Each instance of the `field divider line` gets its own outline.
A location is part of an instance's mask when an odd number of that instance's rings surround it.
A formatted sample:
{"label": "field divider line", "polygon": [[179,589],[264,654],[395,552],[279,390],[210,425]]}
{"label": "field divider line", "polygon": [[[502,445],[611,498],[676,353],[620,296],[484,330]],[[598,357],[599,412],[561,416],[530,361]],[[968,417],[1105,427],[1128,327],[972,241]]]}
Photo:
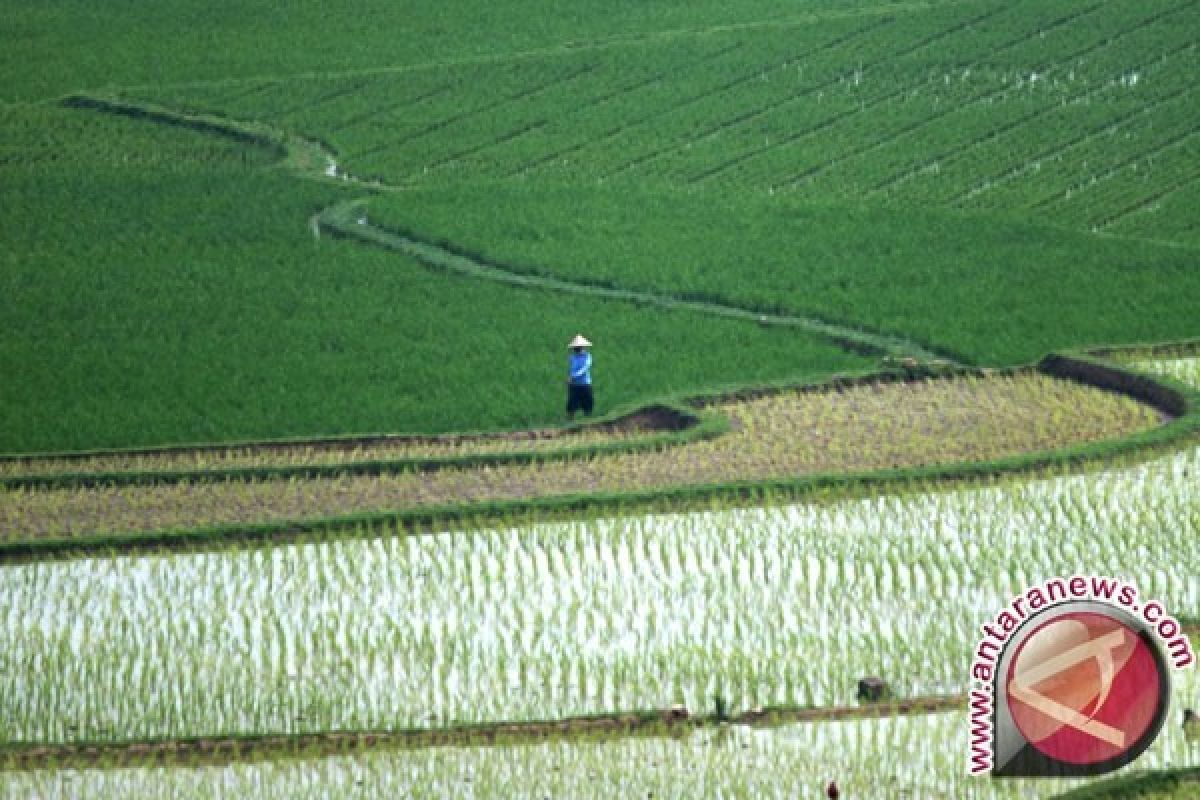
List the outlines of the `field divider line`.
{"label": "field divider line", "polygon": [[1192,88],[1183,86],[1151,103],[1100,123],[1090,130],[1068,141],[1055,143],[1053,147],[1025,156],[1023,162],[984,179],[975,186],[959,193],[948,200],[950,204],[958,207],[993,189],[999,188],[1030,173],[1038,170],[1041,163],[1053,163],[1069,152],[1122,128],[1133,122],[1189,93]]}
{"label": "field divider line", "polygon": [[[841,121],[908,94],[911,90],[907,88],[901,88],[861,103],[856,108],[841,112],[804,130],[791,133],[768,145],[753,149],[689,179],[690,184],[705,180],[730,168],[746,162],[773,150],[787,146],[817,133]],[[1003,10],[1002,6],[926,37],[902,51],[879,58],[872,62],[859,65],[858,72],[863,74],[886,66],[889,62],[908,57],[946,38],[998,15]],[[837,88],[842,81],[837,76],[820,84],[816,84],[794,93],[773,106],[764,109],[762,113],[769,113],[774,109],[808,96]],[[1010,41],[992,52],[993,55],[1028,41],[1028,36]],[[739,124],[760,115],[743,115],[746,119],[733,120],[730,124]],[[1073,19],[1095,10],[1097,5],[1076,14]],[[689,146],[705,136],[683,142],[684,147]],[[896,135],[896,139],[907,133],[909,129],[902,129]],[[799,179],[787,179],[794,185]],[[771,190],[779,189],[781,185],[774,185]],[[1062,23],[1055,23],[1052,28]]]}
{"label": "field divider line", "polygon": [[489,280],[521,288],[536,289],[658,307],[666,310],[690,312],[762,325],[794,328],[819,336],[849,350],[875,355],[887,355],[933,361],[949,361],[946,357],[907,339],[880,333],[874,333],[805,316],[765,312],[706,300],[682,298],[664,294],[606,286],[514,271],[499,264],[406,234],[385,229],[367,222],[359,199],[337,205],[317,214],[316,223],[331,234],[401,252],[427,266],[474,278]]}
{"label": "field divider line", "polygon": [[[781,62],[764,65],[717,86],[686,98],[667,107],[614,129],[613,135],[618,135],[663,117],[672,118],[682,109],[727,93],[740,86],[759,80],[766,74],[786,70],[792,66],[825,51],[834,51],[861,36],[887,25],[889,21],[885,19],[854,30],[821,44],[808,52],[787,57]],[[605,179],[610,178],[655,159],[665,154],[680,149],[682,143],[675,142],[640,155],[613,168],[605,174]]]}
{"label": "field divider line", "polygon": [[[874,141],[789,177],[771,188],[777,190],[786,187],[794,188],[803,183],[810,183],[820,175],[871,152],[883,149],[923,128],[970,107],[991,103],[997,99],[1021,90],[1019,86],[1005,86],[976,96],[965,102],[901,128]],[[1153,16],[1132,28],[1075,52],[1054,62],[1039,64],[1031,70],[1040,74],[1046,73],[1063,61],[1069,61],[1090,54],[1110,45],[1113,41],[1161,19],[1166,13]],[[923,172],[933,163],[943,161],[945,156],[928,157],[924,162],[893,173],[870,189],[869,196],[885,191]],[[981,143],[989,141],[1023,124],[1042,113],[1044,109],[1008,123],[954,149],[950,153],[959,154]],[[1099,4],[1059,19],[1042,30],[1042,33],[1059,28],[1099,9]],[[1012,49],[1029,41],[1029,35],[1013,40],[994,50],[992,54]]]}
{"label": "field divider line", "polygon": [[251,83],[248,88],[244,88],[229,94],[223,94],[215,98],[215,102],[219,104],[223,107],[227,107],[230,103],[243,100],[258,93],[276,88],[279,85],[277,81],[271,81]]}
{"label": "field divider line", "polygon": [[[842,79],[835,75],[822,83],[815,84],[796,91],[774,104],[743,113],[736,118],[710,127],[696,136],[676,142],[627,162],[606,173],[605,177],[609,178],[705,139],[716,135],[724,129],[735,127],[785,105],[838,86]],[[884,20],[856,29],[824,43],[807,53],[790,57],[780,64],[751,73],[703,94],[694,96],[666,110],[623,127],[621,131],[644,124],[656,117],[673,114],[679,109],[726,92],[738,86],[752,81],[769,71],[785,70],[796,64],[823,52],[838,50],[862,36],[890,24],[891,20]],[[864,72],[896,59],[906,58],[943,39],[999,15],[1004,8],[1001,6],[924,37],[901,51],[889,54],[869,64],[859,64],[858,71]],[[773,149],[777,144],[765,149]]]}
{"label": "field divider line", "polygon": [[452,164],[460,160],[509,143],[547,127],[552,121],[546,118],[541,118],[527,123],[498,135],[493,139],[440,157],[436,160],[424,165],[423,169],[427,171],[433,171]]}
{"label": "field divider line", "polygon": [[[988,103],[1020,90],[1020,86],[1006,86],[978,95],[965,103],[948,108],[944,111],[897,130],[868,144],[791,176],[771,187],[774,191],[786,187],[796,188],[800,183],[811,183],[816,177],[868,153],[885,148],[917,131],[966,108]],[[1130,28],[1051,63],[1040,64],[1031,70],[1040,74],[1048,72],[1062,61],[1067,61],[1089,55],[1110,45],[1118,39],[1155,23],[1180,9],[1174,9],[1153,16]],[[948,156],[938,155],[892,174],[871,188],[869,195],[875,195],[924,172],[932,163],[944,161]],[[992,131],[951,151],[956,156],[972,147],[1002,135],[1046,111],[1043,109]],[[1059,19],[1042,29],[1041,33],[1057,29],[1099,9],[1102,4],[1098,4]],[[1010,50],[1029,41],[1028,35],[1010,41],[994,50],[992,54]]]}
{"label": "field divider line", "polygon": [[[1090,88],[1063,99],[1061,103],[1042,107],[992,129],[985,134],[945,151],[928,156],[926,160],[894,173],[870,188],[867,193],[867,198],[889,191],[923,173],[935,165],[953,164],[973,149],[999,139],[1043,116],[1057,112],[1074,103],[1086,102],[1114,88],[1114,80],[1099,87]],[[1104,126],[1104,130],[1137,116],[1190,90],[1185,87],[1148,106],[1140,108]],[[1161,15],[1102,43],[1105,47],[1116,38],[1120,38],[1140,28],[1161,20]],[[1040,74],[1049,73],[1061,64],[1055,64],[1038,67],[1034,71]],[[1091,48],[1087,51],[1074,54],[1066,60],[1070,61],[1088,54],[1099,48]],[[1187,44],[1166,55],[1173,56],[1190,48],[1193,44]],[[958,109],[951,109],[937,118],[948,116]],[[973,100],[970,105],[977,105],[980,100]],[[1070,149],[1068,145],[1061,149]],[[1090,134],[1083,139],[1090,138]]]}
{"label": "field divider line", "polygon": [[535,86],[524,88],[519,91],[478,107],[466,110],[427,124],[415,131],[409,132],[397,138],[349,155],[360,158],[380,152],[384,152],[395,147],[424,137],[476,115],[489,113],[508,104],[521,101],[569,82],[583,75],[593,72],[597,65],[590,64]]}
{"label": "field divider line", "polygon": [[453,724],[442,727],[356,731],[336,730],[310,733],[216,734],[209,736],[117,741],[93,741],[74,743],[10,742],[0,746],[0,771],[36,769],[42,764],[62,768],[68,764],[82,766],[111,765],[115,760],[124,766],[181,759],[192,765],[199,761],[216,764],[280,758],[295,753],[330,755],[369,748],[418,749],[531,743],[544,740],[569,741],[578,739],[677,736],[724,725],[769,728],[795,724],[924,715],[966,710],[966,694],[924,696],[850,706],[820,707],[777,707],[757,708],[732,715],[694,714],[682,706],[651,710],[616,712],[542,720]]}
{"label": "field divider line", "polygon": [[[766,153],[814,136],[827,129],[832,128],[846,119],[896,100],[909,93],[909,88],[902,88],[874,98],[868,103],[863,103],[854,108],[838,112],[825,119],[799,131],[794,131],[770,143],[744,152],[735,157],[687,178],[688,183],[695,184],[708,180],[719,174],[759,157]],[[798,93],[778,104],[776,108],[800,97]]]}
{"label": "field divider line", "polygon": [[1147,196],[1140,198],[1135,202],[1092,223],[1092,230],[1104,231],[1119,222],[1141,212],[1147,212],[1164,199],[1181,191],[1195,184],[1200,178],[1200,169],[1193,169],[1185,174],[1179,179]]}
{"label": "field divider line", "polygon": [[327,129],[328,133],[334,134],[343,132],[371,120],[381,118],[385,119],[395,112],[404,109],[417,105],[425,101],[449,92],[456,88],[452,83],[446,83],[427,90],[413,97],[347,117]]}
{"label": "field divider line", "polygon": [[370,79],[360,79],[347,86],[340,86],[315,97],[307,99],[302,103],[285,109],[272,111],[267,118],[280,119],[296,113],[317,108],[332,101],[348,95],[368,85]]}
{"label": "field divider line", "polygon": [[[1101,173],[1094,173],[1087,179],[1073,183],[1065,189],[1038,202],[1033,208],[1041,210],[1057,206],[1097,185],[1108,181],[1129,167],[1136,165],[1139,161],[1150,160],[1184,145],[1187,141],[1200,134],[1200,127],[1193,127],[1159,142],[1153,147],[1147,150],[1139,150],[1117,162]],[[1190,94],[1190,89],[1186,88],[1180,91],[1184,94]]]}
{"label": "field divider line", "polygon": [[[841,112],[803,130],[790,133],[774,142],[742,153],[716,166],[687,178],[688,183],[696,184],[769,152],[809,137],[845,119],[886,104],[909,93],[910,89],[904,87],[859,103],[859,107]],[[710,129],[701,135],[685,142],[684,148],[706,137],[715,135],[724,129],[773,112],[779,108],[815,94],[820,95],[827,90],[836,89],[842,82],[842,78],[834,77],[822,83],[813,85],[793,93],[773,105]],[[1002,8],[998,8],[926,37],[905,50],[879,59],[869,64],[859,64],[857,71],[862,74],[885,65],[890,61],[907,57],[937,42],[999,14]]]}
{"label": "field divider line", "polygon": [[[561,122],[583,109],[592,110],[600,106],[658,84],[667,77],[667,73],[660,71],[631,83],[620,86],[564,114],[559,121]],[[575,152],[597,142],[609,140],[619,134],[623,128],[619,126],[606,131],[598,137],[584,140],[538,157],[519,165],[509,172],[505,177],[516,177],[526,174],[531,170]],[[719,60],[722,56],[742,48],[742,42],[737,42],[704,56],[688,66],[696,66]]]}

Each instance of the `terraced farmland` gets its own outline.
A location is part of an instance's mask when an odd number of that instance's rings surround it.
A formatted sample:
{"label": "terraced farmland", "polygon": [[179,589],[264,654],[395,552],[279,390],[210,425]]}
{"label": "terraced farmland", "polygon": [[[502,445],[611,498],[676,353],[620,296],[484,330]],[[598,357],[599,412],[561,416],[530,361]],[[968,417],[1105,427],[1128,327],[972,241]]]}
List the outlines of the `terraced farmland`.
{"label": "terraced farmland", "polygon": [[[555,719],[682,705],[703,713],[714,701],[735,718],[759,706],[790,708],[847,706],[861,674],[886,673],[901,698],[961,693],[980,619],[1038,577],[1085,570],[1127,578],[1184,617],[1200,615],[1194,473],[1200,453],[1194,446],[1127,468],[951,490],[937,489],[806,505],[646,517],[592,518],[558,524],[413,536],[383,530],[368,539],[321,537],[307,543],[191,554],[105,557],[4,567],[3,737],[11,742],[201,741],[236,735],[437,729],[467,723]],[[877,758],[839,763],[843,785],[957,789],[952,750],[927,743],[965,734],[958,713],[917,721],[804,723],[803,727],[600,744],[570,741],[530,748],[362,753],[343,760],[237,767],[238,780],[262,781],[268,792],[305,791],[294,784],[354,781],[418,794],[475,781],[486,796],[532,779],[540,756],[669,796],[685,796],[695,788],[673,772],[679,759],[714,758],[729,769],[703,774],[704,784],[756,796],[766,790],[752,765],[785,747],[844,747],[876,753],[893,725],[902,736],[928,736],[928,725],[947,732],[917,748],[921,762]],[[206,772],[93,769],[80,773],[89,788],[128,786],[149,794],[202,791],[190,783]],[[796,757],[771,791],[821,784],[827,759]],[[1187,743],[1169,733],[1155,750],[1155,764],[1191,763]],[[56,787],[55,773],[22,769],[4,773],[9,787]],[[983,783],[969,789],[1006,796],[1041,796],[1036,786]],[[1195,378],[1194,362],[1139,362],[1140,366]],[[661,764],[663,771],[621,772],[630,758]],[[106,758],[137,766],[139,751],[125,746]],[[1185,672],[1174,698],[1181,704],[1196,690]]]}
{"label": "terraced farmland", "polygon": [[[932,380],[919,383],[857,386],[834,392],[774,392],[758,398],[718,400],[710,409],[733,426],[730,434],[675,447],[606,455],[592,452],[571,460],[549,458],[528,463],[483,462],[427,471],[422,460],[400,462],[391,470],[339,473],[324,477],[286,476],[207,481],[202,470],[149,486],[108,486],[103,470],[123,458],[101,455],[92,460],[100,472],[82,487],[16,486],[0,500],[0,542],[207,528],[244,528],[264,524],[286,527],[304,520],[475,504],[560,498],[590,494],[650,493],[739,482],[787,481],[798,476],[900,469],[977,461],[994,461],[1132,434],[1156,426],[1162,412],[1122,396],[1029,372],[1012,375]],[[10,480],[20,483],[22,470],[40,476],[60,467],[61,459],[52,457],[43,465],[38,459],[19,459]],[[269,447],[255,456],[259,463],[293,465],[298,457],[290,448],[274,455]],[[389,446],[360,450],[372,462],[388,458]],[[75,469],[89,470],[89,459],[80,459]],[[204,460],[204,450],[187,460]]]}
{"label": "terraced farmland", "polygon": [[[846,796],[1044,797],[1087,782],[986,781],[965,777],[968,665],[982,622],[1026,586],[1055,575],[1104,574],[1130,581],[1179,616],[1194,639],[1200,606],[1197,300],[1199,121],[1193,95],[1200,3],[1190,0],[717,3],[463,3],[435,6],[169,2],[156,9],[53,1],[4,7],[0,122],[0,534],[0,796],[819,797],[834,778]],[[579,330],[595,340],[599,423],[561,428],[563,342]],[[1133,769],[1200,767],[1178,715],[1200,702],[1195,669],[1176,672],[1168,728]],[[868,674],[887,678],[890,700],[860,704],[855,683]]]}
{"label": "terraced farmland", "polygon": [[[764,798],[819,798],[832,776],[846,796],[947,796],[981,798],[1037,798],[1077,785],[1078,781],[1041,782],[1025,780],[983,783],[964,777],[957,757],[944,743],[957,740],[965,724],[965,715],[953,713],[910,718],[806,724],[772,730],[757,730],[736,726],[652,738],[581,740],[427,750],[379,750],[319,758],[300,754],[288,760],[217,767],[201,764],[185,769],[145,767],[32,772],[11,777],[12,790],[55,797],[84,785],[106,795],[205,798],[218,779],[230,792],[268,798],[320,798],[331,792],[354,799],[387,796],[430,798],[451,794],[483,798],[610,797],[615,790],[638,797],[681,798],[715,795]],[[1173,728],[1143,759],[1158,768],[1187,760],[1190,744]]]}
{"label": "terraced farmland", "polygon": [[1195,65],[1198,11],[1192,4],[1168,0],[1152,3],[967,3],[693,33],[479,62],[129,93],[132,98],[269,125],[323,142],[332,150],[336,173],[367,178],[394,191],[369,203],[372,220],[537,275],[706,299],[760,311],[785,311],[895,335],[973,363],[1021,363],[1056,347],[1185,338],[1194,333],[1174,304],[1197,293],[1195,273],[1177,246],[1197,244],[1190,201],[1197,153],[1189,74]]}
{"label": "terraced farmland", "polygon": [[[354,65],[340,59],[283,74],[256,64],[265,54],[244,48],[246,29],[230,32],[231,62],[248,65],[221,78],[201,74],[101,85],[75,84],[71,111],[14,101],[0,115],[6,134],[7,239],[13,241],[6,291],[25,300],[5,312],[7,358],[28,380],[3,388],[5,450],[23,452],[354,433],[530,428],[558,421],[554,343],[584,328],[606,348],[605,408],[632,406],[710,386],[869,369],[863,337],[882,336],[895,349],[981,365],[1030,363],[1055,348],[1188,339],[1195,335],[1190,306],[1200,291],[1191,263],[1195,125],[1190,99],[1198,9],[1182,1],[1084,3],[1027,1],[828,7],[809,4],[790,16],[731,9],[724,25],[695,8],[697,24],[616,35],[607,23],[568,44],[501,26],[529,47],[463,52],[469,14],[454,41],[434,39],[452,57]],[[431,258],[307,240],[314,212],[356,199],[371,222],[518,274],[562,282],[557,300],[537,292],[546,282],[480,288],[413,269]],[[725,324],[706,314],[647,315],[646,296],[657,303],[697,301],[746,315],[806,320],[809,331]],[[78,230],[131,230],[137,219],[144,242],[123,232],[123,255],[99,271],[69,267],[98,257],[73,243]],[[326,185],[288,179],[262,161],[303,141],[323,142],[330,162],[307,163],[305,176],[326,174]],[[196,163],[164,185],[153,175],[177,152],[235,145],[218,181]],[[47,307],[105,335],[69,338],[70,346],[48,348],[37,321]],[[116,122],[84,96],[114,97],[132,121]],[[161,287],[181,287],[200,304],[190,316]],[[112,372],[87,391],[84,376],[97,367]],[[215,201],[220,186],[237,186],[237,203]],[[66,308],[56,289],[64,280],[76,287]],[[100,311],[133,302],[117,320]],[[141,410],[113,398],[135,392]],[[92,174],[85,190],[69,175]]]}
{"label": "terraced farmland", "polygon": [[[1190,476],[1200,467],[1200,451],[1193,450],[1130,469],[952,492],[915,493],[815,506],[609,519],[408,537],[384,527],[378,538],[169,557],[109,558],[5,568],[19,573],[0,612],[6,633],[0,683],[9,740],[32,741],[177,738],[234,734],[403,729],[498,721],[529,721],[684,705],[703,712],[719,694],[734,714],[760,706],[803,707],[851,706],[858,677],[885,673],[901,698],[962,693],[980,620],[1039,578],[1087,570],[1134,579],[1145,596],[1159,598],[1180,617],[1200,617],[1200,543]],[[20,611],[36,603],[43,615],[29,620]]]}

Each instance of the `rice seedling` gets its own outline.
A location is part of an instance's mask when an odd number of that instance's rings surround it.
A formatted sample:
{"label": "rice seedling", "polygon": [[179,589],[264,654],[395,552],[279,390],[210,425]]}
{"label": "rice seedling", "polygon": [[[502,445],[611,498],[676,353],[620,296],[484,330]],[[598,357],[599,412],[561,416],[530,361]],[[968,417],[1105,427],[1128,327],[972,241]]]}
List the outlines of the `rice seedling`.
{"label": "rice seedling", "polygon": [[[415,750],[380,748],[324,757],[295,752],[280,760],[208,766],[181,761],[164,766],[140,764],[136,758],[106,768],[15,770],[0,771],[0,790],[16,796],[54,797],[76,795],[201,798],[232,795],[274,798],[471,796],[476,798],[611,797],[691,798],[705,796],[772,798],[821,798],[828,782],[835,779],[845,796],[947,796],[971,798],[1047,798],[1086,781],[993,780],[968,777],[961,763],[967,720],[961,711],[909,717],[809,723],[762,729],[727,724],[680,734],[619,739],[590,737],[483,746],[453,746]],[[1173,723],[1137,763],[1138,770],[1200,764],[1196,750]],[[1194,680],[1177,689],[1194,693],[1198,688]]]}
{"label": "rice seedling", "polygon": [[758,706],[826,706],[852,703],[858,677],[882,673],[900,697],[961,691],[979,624],[1031,581],[1078,571],[1125,577],[1184,617],[1200,614],[1198,500],[1192,475],[1200,468],[1200,447],[1131,467],[993,486],[756,509],[576,521],[479,532],[330,540],[208,553],[85,559],[0,568],[0,738],[43,741],[443,726],[450,723],[539,719],[682,704],[706,710],[718,694],[733,713]]}

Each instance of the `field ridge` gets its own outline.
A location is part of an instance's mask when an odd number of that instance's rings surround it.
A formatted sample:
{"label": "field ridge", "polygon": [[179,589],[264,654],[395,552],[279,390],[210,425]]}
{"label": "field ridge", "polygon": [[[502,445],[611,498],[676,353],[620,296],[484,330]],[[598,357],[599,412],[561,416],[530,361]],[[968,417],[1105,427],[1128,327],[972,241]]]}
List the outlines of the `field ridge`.
{"label": "field ridge", "polygon": [[[428,267],[517,286],[686,311],[769,326],[789,327],[814,334],[852,352],[955,363],[946,353],[903,337],[881,333],[806,316],[776,313],[709,299],[695,299],[521,272],[478,255],[467,254],[448,243],[434,242],[371,224],[363,207],[363,199],[343,201],[321,211],[310,219],[311,227],[369,244],[405,253]],[[373,191],[404,191],[403,187],[361,178],[342,171],[335,155],[325,145],[273,127],[173,109],[156,104],[78,93],[64,101],[71,107],[147,120],[159,124],[176,125],[246,143],[273,145],[281,150],[283,162],[305,177],[320,180],[336,179]]]}

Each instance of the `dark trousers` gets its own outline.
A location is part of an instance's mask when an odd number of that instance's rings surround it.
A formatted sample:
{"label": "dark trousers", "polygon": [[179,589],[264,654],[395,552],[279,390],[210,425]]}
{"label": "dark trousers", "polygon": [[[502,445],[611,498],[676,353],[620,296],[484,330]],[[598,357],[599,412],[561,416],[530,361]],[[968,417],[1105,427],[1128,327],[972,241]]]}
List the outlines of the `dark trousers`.
{"label": "dark trousers", "polygon": [[592,413],[594,402],[592,388],[590,385],[584,385],[568,384],[568,390],[566,410],[568,414],[572,414],[576,411],[581,410],[588,415]]}

